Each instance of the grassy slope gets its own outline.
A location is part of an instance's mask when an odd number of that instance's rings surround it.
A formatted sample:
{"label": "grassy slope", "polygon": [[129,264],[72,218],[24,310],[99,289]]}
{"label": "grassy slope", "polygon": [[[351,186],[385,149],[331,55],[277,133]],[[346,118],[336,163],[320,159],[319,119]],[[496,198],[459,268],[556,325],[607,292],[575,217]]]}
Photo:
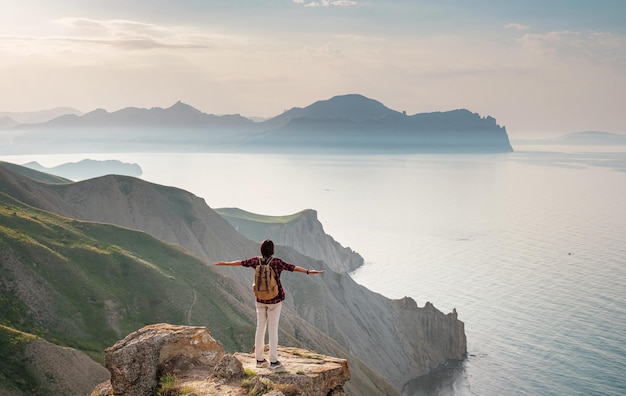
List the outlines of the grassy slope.
{"label": "grassy slope", "polygon": [[243,210],[238,208],[219,208],[214,210],[224,217],[237,218],[239,219],[253,222],[268,223],[285,224],[298,218],[301,216],[301,212],[289,215],[279,216],[274,216],[262,215],[249,212]]}
{"label": "grassy slope", "polygon": [[12,389],[24,392],[32,392],[40,387],[36,380],[34,374],[28,369],[28,363],[23,360],[24,349],[27,343],[36,338],[32,335],[18,331],[12,328],[0,325],[0,394],[3,389]]}
{"label": "grassy slope", "polygon": [[0,165],[12,171],[23,175],[31,178],[31,179],[40,181],[48,183],[69,183],[73,181],[62,177],[40,172],[26,167],[2,161],[0,161]]}
{"label": "grassy slope", "polygon": [[[235,295],[229,295],[231,281],[177,247],[163,243],[147,234],[109,225],[76,221],[35,209],[0,193],[0,273],[0,323],[39,336],[57,344],[74,347],[87,353],[97,360],[102,361],[102,351],[127,334],[147,324],[161,322],[207,326],[216,338],[222,342],[227,350],[241,349],[241,339],[254,337],[253,314],[244,309],[248,302]],[[27,306],[28,297],[33,295],[51,303],[43,312],[35,306]]]}

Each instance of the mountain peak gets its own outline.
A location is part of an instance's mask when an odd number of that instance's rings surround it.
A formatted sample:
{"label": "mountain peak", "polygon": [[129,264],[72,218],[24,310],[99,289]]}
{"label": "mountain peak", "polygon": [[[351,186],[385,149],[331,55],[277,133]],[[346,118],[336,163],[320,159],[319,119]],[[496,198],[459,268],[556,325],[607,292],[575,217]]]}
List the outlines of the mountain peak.
{"label": "mountain peak", "polygon": [[333,97],[327,100],[318,101],[303,109],[307,111],[306,117],[315,118],[335,118],[348,119],[354,121],[364,121],[368,120],[379,119],[389,114],[398,112],[385,106],[381,102],[371,99],[359,94],[347,94]]}
{"label": "mountain peak", "polygon": [[394,110],[388,108],[378,101],[371,99],[359,94],[348,94],[344,95],[338,95],[326,100],[321,100],[303,108],[295,107],[263,123],[268,126],[282,126],[286,124],[290,121],[299,118],[304,118],[318,120],[322,119],[327,120],[332,119],[347,120],[355,122],[360,122],[372,120],[377,120],[393,114],[402,114]]}
{"label": "mountain peak", "polygon": [[201,112],[199,110],[190,105],[178,100],[176,103],[167,109],[165,110],[192,110],[197,112]]}

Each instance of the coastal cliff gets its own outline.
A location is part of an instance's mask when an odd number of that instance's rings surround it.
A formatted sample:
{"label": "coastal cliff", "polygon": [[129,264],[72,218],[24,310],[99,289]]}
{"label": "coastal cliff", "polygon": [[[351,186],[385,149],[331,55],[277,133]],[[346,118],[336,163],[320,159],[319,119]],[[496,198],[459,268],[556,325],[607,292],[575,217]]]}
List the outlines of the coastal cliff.
{"label": "coastal cliff", "polygon": [[[2,223],[11,229],[28,232],[29,238],[16,238],[11,231],[0,240],[14,265],[0,279],[6,287],[15,287],[24,318],[58,336],[76,336],[75,345],[90,346],[139,327],[138,323],[172,322],[190,325],[212,323],[213,330],[231,351],[250,350],[254,331],[254,312],[250,297],[251,272],[243,268],[222,268],[205,265],[216,260],[231,260],[258,254],[258,244],[240,234],[201,199],[185,191],[153,184],[129,177],[108,176],[77,183],[48,184],[24,176],[0,165],[0,195],[5,201],[1,207]],[[428,373],[448,360],[462,359],[466,352],[464,325],[454,313],[444,314],[430,305],[421,308],[411,299],[391,300],[360,286],[345,273],[337,272],[324,262],[304,255],[288,246],[278,244],[276,254],[286,260],[306,267],[327,269],[323,277],[305,277],[285,273],[286,298],[280,336],[282,345],[315,350],[326,355],[350,359],[352,380],[346,385],[346,392],[353,394],[373,393],[395,394],[410,380]],[[36,293],[24,294],[15,286],[22,279],[29,279]],[[57,308],[37,305],[46,299],[63,301]],[[67,289],[68,284],[86,285],[77,292]],[[66,318],[63,312],[75,312]]]}
{"label": "coastal cliff", "polygon": [[252,136],[247,143],[257,146],[266,145],[277,148],[330,150],[334,152],[342,152],[445,153],[505,153],[513,151],[505,127],[498,125],[495,119],[490,116],[484,117],[465,109],[409,115],[390,109],[379,102],[360,95],[352,94],[338,96],[318,102],[304,108],[294,108],[265,123],[276,127],[259,136]]}
{"label": "coastal cliff", "polygon": [[248,212],[237,208],[219,208],[214,210],[225,219],[239,232],[245,236],[259,243],[265,239],[270,239],[279,244],[289,246],[301,253],[312,258],[323,261],[336,272],[350,272],[363,265],[364,261],[362,256],[348,247],[344,247],[331,236],[325,233],[323,226],[318,219],[316,211],[311,209],[304,210],[293,215],[281,216],[265,216]]}

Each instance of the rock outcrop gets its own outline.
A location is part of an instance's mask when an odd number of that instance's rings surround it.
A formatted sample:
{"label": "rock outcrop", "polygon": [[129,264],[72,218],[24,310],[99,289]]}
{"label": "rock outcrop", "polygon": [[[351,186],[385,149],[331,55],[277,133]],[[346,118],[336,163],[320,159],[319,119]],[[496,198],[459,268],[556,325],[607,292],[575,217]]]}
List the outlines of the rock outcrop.
{"label": "rock outcrop", "polygon": [[146,395],[151,394],[156,390],[158,383],[158,378],[167,373],[176,374],[181,371],[205,367],[214,367],[224,355],[224,351],[220,343],[214,339],[206,328],[198,327],[175,326],[164,324],[159,324],[145,327],[131,334],[105,351],[105,365],[111,374],[111,385],[116,395]]}
{"label": "rock outcrop", "polygon": [[176,388],[189,390],[197,396],[230,395],[247,394],[251,390],[267,392],[274,391],[274,395],[308,395],[313,396],[344,395],[343,385],[351,378],[347,360],[320,355],[303,349],[279,347],[279,358],[285,368],[280,371],[271,371],[266,368],[256,368],[254,354],[225,354],[219,342],[214,339],[207,328],[164,324],[148,325],[129,335],[105,351],[105,361],[112,379],[97,386],[91,395],[107,396],[113,393],[118,396],[142,396],[152,394],[161,386],[160,381],[165,375],[174,378]]}

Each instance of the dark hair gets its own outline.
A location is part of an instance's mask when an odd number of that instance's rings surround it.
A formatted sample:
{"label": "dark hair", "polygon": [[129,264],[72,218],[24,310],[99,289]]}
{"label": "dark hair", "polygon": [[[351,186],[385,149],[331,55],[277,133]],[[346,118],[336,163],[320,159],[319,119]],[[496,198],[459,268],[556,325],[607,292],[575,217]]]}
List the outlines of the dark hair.
{"label": "dark hair", "polygon": [[273,255],[274,253],[274,244],[271,240],[267,239],[262,242],[260,247],[261,253],[263,257],[269,257]]}

